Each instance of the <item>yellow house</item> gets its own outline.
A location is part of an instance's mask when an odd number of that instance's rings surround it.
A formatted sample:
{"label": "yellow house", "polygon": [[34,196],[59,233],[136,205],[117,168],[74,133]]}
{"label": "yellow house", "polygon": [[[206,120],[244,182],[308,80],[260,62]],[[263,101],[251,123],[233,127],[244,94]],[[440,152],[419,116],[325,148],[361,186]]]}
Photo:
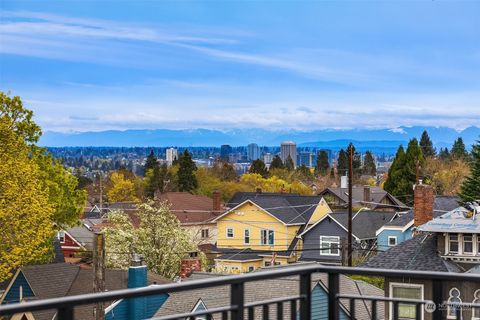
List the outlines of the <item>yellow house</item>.
{"label": "yellow house", "polygon": [[298,194],[282,193],[248,193],[242,192],[234,195],[230,203],[230,209],[213,221],[217,223],[217,249],[223,254],[215,259],[215,266],[217,271],[221,272],[242,273],[252,271],[263,266],[285,264],[297,261],[302,245],[298,236],[308,226],[313,224],[331,211],[325,200],[317,196],[303,196]]}

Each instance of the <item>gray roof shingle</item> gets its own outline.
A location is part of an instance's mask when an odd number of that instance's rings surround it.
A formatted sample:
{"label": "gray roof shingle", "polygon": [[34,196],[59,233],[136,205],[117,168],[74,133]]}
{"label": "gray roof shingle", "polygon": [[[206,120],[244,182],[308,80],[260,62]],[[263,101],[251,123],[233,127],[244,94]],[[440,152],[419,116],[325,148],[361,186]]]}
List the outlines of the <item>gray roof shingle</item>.
{"label": "gray roof shingle", "polygon": [[[358,214],[354,215],[352,222],[353,229],[353,233],[357,238],[362,239],[370,239],[376,237],[376,231],[381,227],[390,221],[395,216],[395,212],[369,211],[360,211]],[[348,228],[348,212],[337,212],[337,211],[329,215],[341,224],[344,228]]]}
{"label": "gray roof shingle", "polygon": [[286,193],[264,193],[242,192],[237,192],[227,204],[227,207],[232,208],[242,203],[248,199],[271,214],[286,224],[300,224],[307,223],[315,210],[316,206],[322,198],[318,196],[303,196],[298,194]]}
{"label": "gray roof shingle", "polygon": [[426,271],[432,271],[455,272],[461,270],[454,263],[446,261],[439,256],[437,252],[437,234],[420,234],[414,237],[372,257],[361,264],[360,267],[391,269],[403,270]]}

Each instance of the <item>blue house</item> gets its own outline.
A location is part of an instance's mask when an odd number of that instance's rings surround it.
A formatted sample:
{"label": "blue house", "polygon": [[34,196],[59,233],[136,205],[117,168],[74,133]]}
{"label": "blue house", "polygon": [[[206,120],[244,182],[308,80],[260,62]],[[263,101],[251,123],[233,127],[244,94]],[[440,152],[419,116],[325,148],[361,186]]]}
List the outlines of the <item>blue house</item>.
{"label": "blue house", "polygon": [[[66,263],[53,263],[49,264],[27,266],[20,268],[15,274],[0,298],[0,304],[6,304],[18,302],[61,297],[81,294],[92,293],[94,275],[92,269],[87,269]],[[118,319],[122,320],[131,319],[147,319],[152,317],[169,297],[165,294],[156,296],[117,301],[105,306],[105,319],[111,320]],[[105,281],[106,289],[110,291],[129,288],[136,288],[165,283],[169,282],[161,276],[148,272],[146,266],[131,266],[128,271],[112,269],[105,269]],[[94,319],[94,305],[89,305],[75,307],[75,319]],[[50,320],[54,318],[56,311],[52,310],[25,314],[26,319],[43,320]]]}
{"label": "blue house", "polygon": [[[172,292],[168,298],[155,315],[155,317],[167,316],[182,313],[189,313],[221,307],[230,304],[230,286],[219,286],[219,287],[199,289],[182,292]],[[245,303],[256,302],[299,294],[299,277],[285,277],[285,278],[265,280],[260,283],[250,282],[245,284]],[[312,297],[311,311],[313,320],[328,319],[328,280],[326,274],[312,274]],[[340,291],[344,294],[384,296],[384,292],[380,289],[362,281],[352,279],[341,274],[340,279]],[[355,315],[360,319],[371,319],[371,304],[356,303]],[[226,275],[199,272],[195,272],[184,281],[189,281],[198,279],[213,278]],[[349,303],[340,306],[340,319],[350,319]],[[275,319],[277,315],[276,305],[270,305],[269,318]],[[255,313],[255,319],[262,319],[262,308],[256,308]],[[290,304],[284,304],[283,314],[290,314]],[[290,268],[282,266],[259,269],[255,272],[280,268]],[[383,314],[383,305],[379,303],[377,314]]]}
{"label": "blue house", "polygon": [[[413,211],[411,210],[397,213],[393,220],[387,223],[376,231],[378,250],[385,251],[403,242],[412,238],[416,226],[424,223],[445,213],[453,210],[458,207],[458,197],[454,196],[435,196],[434,198],[422,197],[417,196]],[[419,223],[415,224],[415,214],[421,217]]]}

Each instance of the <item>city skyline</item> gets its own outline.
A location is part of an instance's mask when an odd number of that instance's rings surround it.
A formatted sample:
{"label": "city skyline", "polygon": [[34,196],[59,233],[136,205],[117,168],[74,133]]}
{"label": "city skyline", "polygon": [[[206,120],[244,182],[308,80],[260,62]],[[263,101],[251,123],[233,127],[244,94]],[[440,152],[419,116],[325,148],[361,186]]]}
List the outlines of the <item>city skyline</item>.
{"label": "city skyline", "polygon": [[277,2],[256,3],[234,2],[212,4],[208,2],[163,3],[146,1],[134,2],[124,1],[120,7],[107,2],[2,1],[0,29],[1,89],[23,97],[26,107],[34,110],[36,121],[47,131],[61,132],[167,128],[172,129],[205,128],[209,129],[254,128],[311,130],[315,129],[384,128],[395,129],[401,126],[443,126],[460,130],[472,125],[480,126],[479,84],[480,62],[478,39],[480,3],[476,2],[314,2],[297,3]]}

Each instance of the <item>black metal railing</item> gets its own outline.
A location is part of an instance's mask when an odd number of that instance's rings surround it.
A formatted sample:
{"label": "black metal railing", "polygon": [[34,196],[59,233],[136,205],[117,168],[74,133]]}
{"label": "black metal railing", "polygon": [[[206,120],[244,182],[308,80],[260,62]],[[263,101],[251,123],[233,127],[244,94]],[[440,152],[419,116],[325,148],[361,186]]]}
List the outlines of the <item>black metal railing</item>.
{"label": "black metal railing", "polygon": [[[57,319],[66,320],[74,319],[74,308],[78,306],[141,297],[222,286],[230,286],[230,304],[222,307],[196,312],[170,315],[153,319],[159,320],[182,319],[192,319],[203,317],[208,320],[212,318],[237,320],[252,319],[256,318],[255,310],[261,309],[261,319],[271,319],[270,306],[275,305],[276,319],[311,320],[312,294],[312,273],[324,273],[328,275],[328,319],[337,320],[340,316],[341,304],[343,300],[349,300],[349,318],[354,319],[359,319],[355,314],[356,310],[355,306],[358,300],[366,301],[370,303],[371,310],[369,318],[374,319],[384,318],[386,314],[378,314],[377,307],[379,302],[392,305],[390,319],[399,319],[399,304],[415,305],[416,311],[416,319],[423,319],[423,305],[428,304],[448,306],[444,298],[445,281],[459,282],[471,282],[480,283],[480,275],[437,272],[355,268],[317,265],[302,265],[232,276],[194,280],[177,283],[132,289],[128,289],[92,294],[88,294],[4,305],[0,306],[0,316],[22,313],[57,309]],[[340,294],[340,274],[395,278],[429,280],[432,284],[432,300],[420,300],[358,295]],[[291,276],[299,276],[299,295],[248,303],[244,302],[245,290],[245,284],[249,282],[276,279]],[[456,313],[457,319],[461,319],[462,307],[469,308],[480,308],[480,304],[466,303],[450,303]],[[436,307],[432,314],[432,319],[440,319],[445,318],[446,311]],[[283,312],[288,305],[289,312]]]}

